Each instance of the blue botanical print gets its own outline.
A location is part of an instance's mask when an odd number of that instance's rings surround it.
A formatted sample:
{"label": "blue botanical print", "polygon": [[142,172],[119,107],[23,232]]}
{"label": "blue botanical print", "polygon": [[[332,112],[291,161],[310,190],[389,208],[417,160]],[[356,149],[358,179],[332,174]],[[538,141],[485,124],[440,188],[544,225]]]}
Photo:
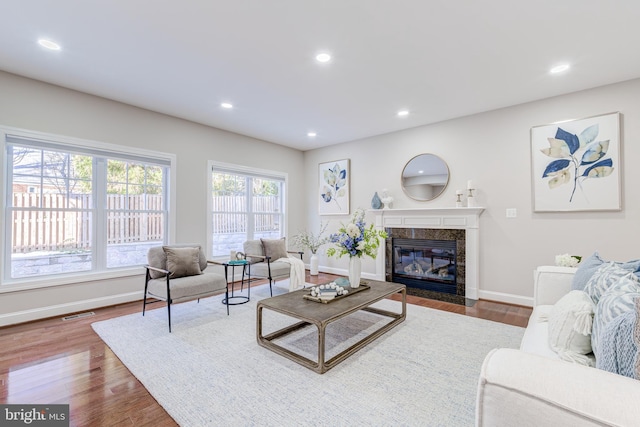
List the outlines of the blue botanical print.
{"label": "blue botanical print", "polygon": [[341,208],[337,198],[344,197],[346,191],[345,187],[346,183],[347,173],[346,169],[342,169],[337,162],[333,167],[324,171],[323,176],[323,180],[324,180],[321,191],[321,196],[325,203],[329,203],[334,200],[340,210]]}
{"label": "blue botanical print", "polygon": [[585,129],[578,135],[572,134],[559,127],[556,132],[555,138],[548,138],[549,147],[541,150],[546,156],[557,159],[550,162],[546,167],[541,178],[550,178],[548,184],[550,189],[554,189],[566,184],[573,182],[573,188],[569,201],[572,202],[577,187],[583,190],[581,185],[584,180],[591,178],[601,178],[609,176],[614,170],[612,158],[603,159],[607,154],[610,140],[600,141],[595,141],[599,132],[599,125],[595,124]]}

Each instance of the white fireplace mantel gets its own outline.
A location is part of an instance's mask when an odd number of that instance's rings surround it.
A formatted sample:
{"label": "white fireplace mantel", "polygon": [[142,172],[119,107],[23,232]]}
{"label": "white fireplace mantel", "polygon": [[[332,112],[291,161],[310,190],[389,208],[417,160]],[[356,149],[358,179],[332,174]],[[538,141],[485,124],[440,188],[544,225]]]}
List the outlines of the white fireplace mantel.
{"label": "white fireplace mantel", "polygon": [[[480,207],[472,207],[470,208],[423,208],[368,210],[375,218],[375,227],[380,230],[387,228],[412,228],[435,229],[464,229],[466,243],[465,250],[466,254],[465,259],[466,268],[465,275],[465,297],[474,300],[478,300],[479,266],[479,218],[485,208]],[[381,244],[376,261],[376,279],[385,281],[385,247]]]}

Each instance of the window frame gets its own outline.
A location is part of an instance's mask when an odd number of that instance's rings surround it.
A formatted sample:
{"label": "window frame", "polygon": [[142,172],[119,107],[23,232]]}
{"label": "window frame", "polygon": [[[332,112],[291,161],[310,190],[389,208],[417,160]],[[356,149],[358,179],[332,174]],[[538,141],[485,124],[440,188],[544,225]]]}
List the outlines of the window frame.
{"label": "window frame", "polygon": [[[47,143],[70,151],[93,156],[104,155],[111,159],[119,159],[131,161],[146,160],[150,163],[156,161],[166,165],[168,175],[165,179],[167,201],[166,206],[167,217],[165,225],[165,243],[175,241],[176,208],[175,195],[176,183],[176,155],[174,154],[103,142],[0,125],[0,165],[2,181],[0,196],[3,212],[3,225],[0,229],[0,260],[2,267],[0,278],[0,293],[30,289],[43,288],[62,285],[137,275],[141,274],[140,265],[106,269],[106,264],[97,269],[95,260],[90,270],[74,273],[66,273],[16,278],[10,278],[11,252],[11,224],[6,221],[8,208],[11,204],[12,193],[7,185],[12,182],[11,169],[7,163],[7,139],[22,139],[26,141],[41,142],[45,149]],[[94,217],[92,226],[95,232],[99,222]],[[104,248],[96,247],[94,253],[106,251],[106,245]],[[99,191],[96,185],[94,181],[94,192]],[[105,182],[98,185],[107,185]]]}
{"label": "window frame", "polygon": [[212,174],[214,170],[227,172],[231,174],[248,175],[266,179],[271,179],[283,181],[282,190],[282,237],[286,236],[288,228],[288,206],[289,202],[288,191],[288,173],[279,171],[257,168],[241,165],[209,160],[207,167],[207,174],[208,178],[207,185],[207,250],[206,252],[209,259],[220,261],[228,260],[229,256],[225,255],[213,256],[212,252],[213,242],[213,231],[212,227],[213,217],[213,205],[212,194],[213,190],[212,181]]}

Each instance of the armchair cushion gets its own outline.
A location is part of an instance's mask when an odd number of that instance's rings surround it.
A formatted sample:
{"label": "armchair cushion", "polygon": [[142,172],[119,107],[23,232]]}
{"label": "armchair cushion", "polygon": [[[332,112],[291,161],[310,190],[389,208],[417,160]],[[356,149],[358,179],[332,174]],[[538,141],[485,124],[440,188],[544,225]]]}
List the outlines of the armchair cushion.
{"label": "armchair cushion", "polygon": [[199,260],[200,248],[196,247],[188,247],[182,248],[166,246],[163,246],[163,250],[166,256],[166,260],[167,268],[171,273],[169,277],[174,278],[197,275],[202,274],[200,267]]}
{"label": "armchair cushion", "polygon": [[252,263],[256,263],[264,260],[262,258],[252,257],[253,256],[263,257],[265,255],[261,240],[249,240],[244,242],[243,247],[247,260]]}
{"label": "armchair cushion", "polygon": [[[227,285],[224,275],[209,271],[199,275],[187,276],[177,279],[170,280],[170,288],[172,303],[177,303],[183,301],[209,296],[217,292],[225,290]],[[148,281],[148,292],[149,296],[166,300],[167,298],[167,289],[166,280],[162,279],[156,279]]]}
{"label": "armchair cushion", "polygon": [[265,263],[259,263],[251,265],[251,273],[252,277],[260,277],[264,278],[269,277],[269,269],[270,267],[271,277],[275,279],[283,277],[289,277],[291,267],[289,264],[282,262],[270,262],[269,266]]}
{"label": "armchair cushion", "polygon": [[[168,270],[167,265],[167,258],[163,248],[163,246],[156,246],[149,249],[147,256],[148,264],[152,267],[158,268],[164,270]],[[208,264],[205,256],[199,244],[178,244],[166,246],[172,248],[198,248],[199,252],[199,265],[201,272],[205,270]],[[149,270],[150,277],[153,279],[157,279],[165,275],[159,271]]]}
{"label": "armchair cushion", "polygon": [[286,248],[286,241],[284,237],[280,239],[260,239],[262,243],[264,250],[265,256],[271,257],[271,261],[275,261],[281,258],[287,258],[288,256]]}

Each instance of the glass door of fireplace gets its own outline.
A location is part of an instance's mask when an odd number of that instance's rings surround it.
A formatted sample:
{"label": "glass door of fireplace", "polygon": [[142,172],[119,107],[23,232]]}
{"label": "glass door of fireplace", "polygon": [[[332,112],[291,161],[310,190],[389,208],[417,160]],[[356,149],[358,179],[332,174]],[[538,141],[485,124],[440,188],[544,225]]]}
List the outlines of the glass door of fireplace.
{"label": "glass door of fireplace", "polygon": [[403,239],[393,239],[392,248],[393,264],[392,271],[392,280],[399,283],[403,283],[411,287],[456,294],[457,273],[456,262],[457,253],[455,240]]}

